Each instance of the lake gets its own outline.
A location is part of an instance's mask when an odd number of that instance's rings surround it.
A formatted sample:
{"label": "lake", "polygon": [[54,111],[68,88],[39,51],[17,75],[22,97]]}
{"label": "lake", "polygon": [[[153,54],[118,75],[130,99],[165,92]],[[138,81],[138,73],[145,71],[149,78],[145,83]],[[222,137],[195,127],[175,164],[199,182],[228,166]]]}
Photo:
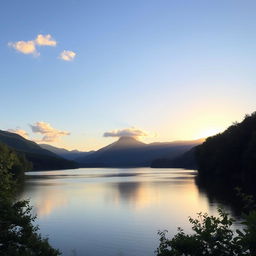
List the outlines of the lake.
{"label": "lake", "polygon": [[196,171],[191,170],[175,169],[132,168],[128,169],[107,168],[91,169],[82,169],[38,172],[31,172],[27,173],[25,185],[19,199],[30,199],[33,210],[37,217],[36,223],[40,225],[40,231],[44,236],[48,236],[51,245],[61,250],[63,255],[92,256],[153,256],[159,243],[157,231],[167,229],[170,236],[176,233],[179,226],[184,228],[187,233],[191,231],[187,216],[196,217],[197,212],[207,212],[213,215],[217,215],[217,207],[223,203],[209,200],[207,194],[198,189],[195,180]]}

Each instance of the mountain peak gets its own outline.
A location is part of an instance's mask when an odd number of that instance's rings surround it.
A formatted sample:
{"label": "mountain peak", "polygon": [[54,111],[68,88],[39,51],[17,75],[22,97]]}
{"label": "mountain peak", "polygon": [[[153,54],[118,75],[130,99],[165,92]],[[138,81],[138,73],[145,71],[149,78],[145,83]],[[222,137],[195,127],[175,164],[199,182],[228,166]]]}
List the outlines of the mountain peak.
{"label": "mountain peak", "polygon": [[146,144],[142,142],[133,137],[129,136],[124,136],[120,137],[118,141],[115,142],[116,145],[121,146],[127,146],[132,147],[130,146],[135,146],[135,147],[144,145]]}
{"label": "mountain peak", "polygon": [[131,148],[136,148],[141,147],[147,145],[144,143],[139,141],[135,138],[130,136],[122,136],[115,142],[99,150],[99,151],[103,151],[111,149],[113,150],[117,150]]}
{"label": "mountain peak", "polygon": [[139,141],[135,138],[130,136],[122,136],[117,140],[120,141]]}

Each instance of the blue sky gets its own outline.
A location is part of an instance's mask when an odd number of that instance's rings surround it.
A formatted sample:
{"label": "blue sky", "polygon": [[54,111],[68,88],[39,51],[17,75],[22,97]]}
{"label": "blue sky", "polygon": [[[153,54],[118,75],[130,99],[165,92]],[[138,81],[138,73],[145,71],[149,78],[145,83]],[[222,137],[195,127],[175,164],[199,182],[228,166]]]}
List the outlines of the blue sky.
{"label": "blue sky", "polygon": [[[146,142],[194,139],[224,129],[234,121],[241,121],[245,114],[255,111],[256,79],[255,67],[256,51],[256,1],[181,1],[143,0],[129,1],[57,1],[15,1],[9,0],[0,2],[0,51],[1,61],[0,78],[2,107],[0,111],[1,118],[0,130],[19,129],[27,131],[30,139],[41,140],[45,134],[32,131],[31,126],[39,122],[47,123],[57,131],[70,132],[50,142],[54,145],[71,149],[76,148],[84,150],[96,149],[115,140],[113,137],[103,138],[103,132],[134,127],[147,132],[150,136],[141,138]],[[40,56],[18,52],[7,43],[13,42],[35,40],[38,35],[49,35],[57,42],[56,46],[36,46]],[[65,50],[77,53],[72,61],[65,61],[58,57]]]}

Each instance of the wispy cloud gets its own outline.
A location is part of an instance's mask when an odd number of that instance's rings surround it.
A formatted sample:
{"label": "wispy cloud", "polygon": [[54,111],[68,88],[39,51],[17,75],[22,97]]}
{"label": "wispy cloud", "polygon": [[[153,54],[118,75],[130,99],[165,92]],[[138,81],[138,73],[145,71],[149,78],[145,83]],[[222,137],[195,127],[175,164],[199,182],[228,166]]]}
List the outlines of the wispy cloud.
{"label": "wispy cloud", "polygon": [[14,48],[15,50],[24,54],[31,54],[35,56],[39,56],[40,54],[37,49],[36,46],[56,46],[57,42],[54,40],[50,34],[44,35],[41,34],[37,35],[36,39],[27,41],[24,41],[10,42],[9,41],[8,46]]}
{"label": "wispy cloud", "polygon": [[106,132],[102,135],[105,137],[120,137],[124,136],[133,137],[144,137],[148,136],[148,133],[140,129],[135,128],[131,127],[133,128],[127,128],[119,130],[115,130],[107,132]]}
{"label": "wispy cloud", "polygon": [[59,130],[52,127],[49,123],[43,122],[36,122],[35,124],[31,125],[30,126],[33,132],[36,133],[43,135],[43,137],[41,140],[41,142],[53,142],[57,141],[63,136],[71,135],[70,134],[70,132]]}
{"label": "wispy cloud", "polygon": [[72,51],[65,50],[60,54],[59,58],[65,61],[71,61],[75,58],[76,54],[76,53]]}
{"label": "wispy cloud", "polygon": [[26,139],[27,139],[29,138],[29,134],[24,130],[17,128],[15,129],[9,129],[6,131],[13,133],[15,133],[25,138]]}

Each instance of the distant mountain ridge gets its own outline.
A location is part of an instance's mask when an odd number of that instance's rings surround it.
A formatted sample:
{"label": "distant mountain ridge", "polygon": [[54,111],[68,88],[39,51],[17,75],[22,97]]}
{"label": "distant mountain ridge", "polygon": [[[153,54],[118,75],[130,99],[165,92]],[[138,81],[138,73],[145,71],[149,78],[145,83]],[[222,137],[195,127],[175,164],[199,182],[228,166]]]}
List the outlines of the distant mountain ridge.
{"label": "distant mountain ridge", "polygon": [[198,167],[196,159],[196,150],[197,146],[195,146],[193,147],[184,153],[174,158],[170,157],[168,157],[156,159],[153,162],[152,160],[151,167],[154,168],[176,168],[193,169],[197,169]]}
{"label": "distant mountain ridge", "polygon": [[136,139],[132,137],[120,137],[119,140],[107,146],[102,148],[87,156],[78,158],[75,160],[82,164],[82,166],[89,167],[135,167],[150,166],[151,162],[156,159],[161,157],[170,156],[174,158],[182,154],[190,149],[195,146],[201,143],[201,140],[189,141],[164,142],[164,143],[159,142],[155,143],[148,144],[141,142]]}
{"label": "distant mountain ridge", "polygon": [[150,166],[152,161],[159,158],[163,158],[174,159],[180,156],[195,146],[201,144],[202,140],[188,141],[158,142],[147,144],[140,141],[132,137],[127,136],[121,137],[115,142],[104,147],[96,151],[82,152],[75,150],[70,151],[63,148],[59,148],[46,144],[37,145],[39,144],[28,140],[17,134],[0,130],[0,142],[7,144],[8,146],[25,155],[27,159],[33,163],[34,170],[63,169],[81,167],[135,167]]}
{"label": "distant mountain ridge", "polygon": [[56,155],[47,150],[43,149],[36,143],[32,141],[26,139],[18,134],[0,130],[0,141],[3,143],[7,144],[8,146],[13,148],[18,151],[29,153],[35,153],[52,156],[54,156]]}
{"label": "distant mountain ridge", "polygon": [[33,170],[41,170],[60,169],[75,168],[78,166],[74,162],[64,159],[54,153],[42,148],[36,143],[32,141],[28,140],[21,136],[17,134],[6,131],[0,130],[0,141],[8,146],[21,153],[25,155],[28,160],[33,163]]}
{"label": "distant mountain ridge", "polygon": [[64,148],[60,148],[52,146],[53,145],[45,144],[39,144],[40,147],[47,150],[51,152],[68,160],[74,160],[79,157],[83,157],[92,154],[94,151],[85,152],[76,150],[71,150],[71,151]]}

